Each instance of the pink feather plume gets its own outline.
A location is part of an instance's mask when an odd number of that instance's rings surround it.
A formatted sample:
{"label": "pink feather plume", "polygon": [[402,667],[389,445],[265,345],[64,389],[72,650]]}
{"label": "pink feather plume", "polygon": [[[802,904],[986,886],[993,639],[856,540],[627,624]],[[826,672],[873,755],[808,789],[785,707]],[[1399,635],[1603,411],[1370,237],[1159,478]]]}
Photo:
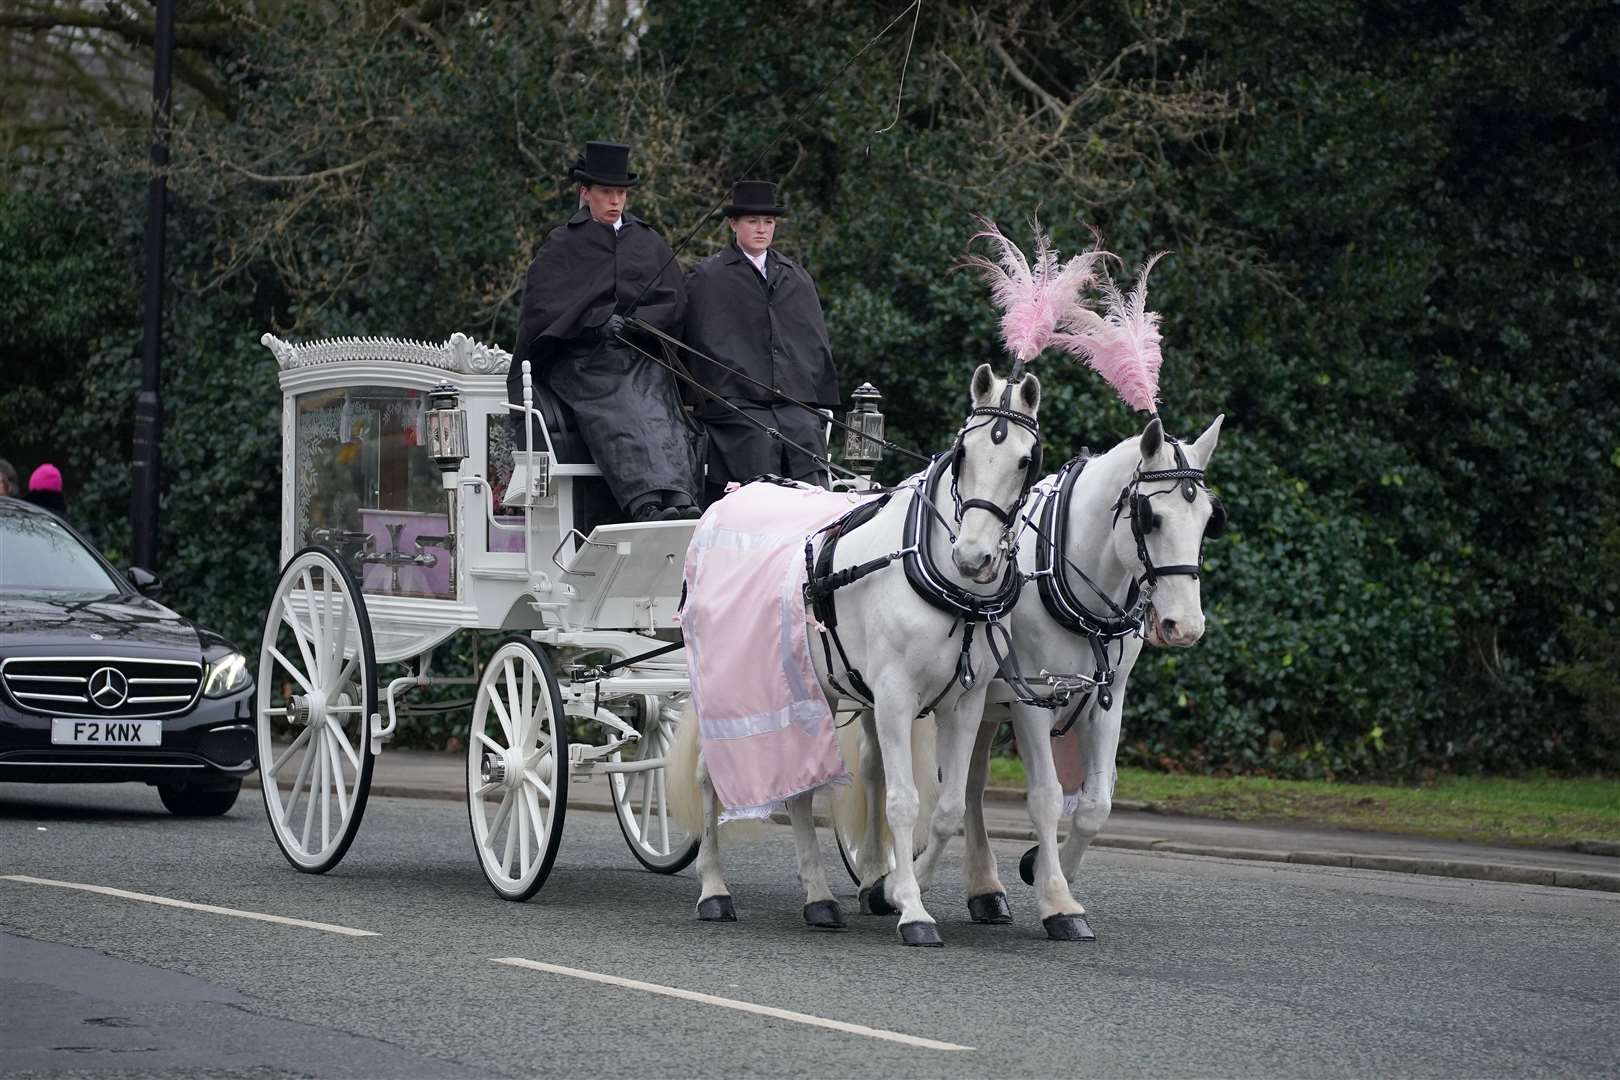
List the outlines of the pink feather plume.
{"label": "pink feather plume", "polygon": [[1158,376],[1162,362],[1159,314],[1146,309],[1147,281],[1151,269],[1167,252],[1160,252],[1148,259],[1139,273],[1135,287],[1127,296],[1106,273],[1097,284],[1104,298],[1104,312],[1100,315],[1076,302],[1062,318],[1063,330],[1053,336],[1053,343],[1099,372],[1129,407],[1156,414],[1159,397]]}
{"label": "pink feather plume", "polygon": [[1068,311],[1078,304],[1081,291],[1094,280],[1094,266],[1106,253],[1095,249],[1076,255],[1061,263],[1049,235],[1041,233],[1037,222],[1035,257],[1033,262],[987,218],[979,217],[982,229],[972,239],[988,239],[994,248],[995,259],[972,255],[965,261],[979,270],[991,289],[994,301],[1002,311],[1001,326],[1002,338],[1009,352],[1018,360],[1029,364],[1054,340],[1054,334]]}

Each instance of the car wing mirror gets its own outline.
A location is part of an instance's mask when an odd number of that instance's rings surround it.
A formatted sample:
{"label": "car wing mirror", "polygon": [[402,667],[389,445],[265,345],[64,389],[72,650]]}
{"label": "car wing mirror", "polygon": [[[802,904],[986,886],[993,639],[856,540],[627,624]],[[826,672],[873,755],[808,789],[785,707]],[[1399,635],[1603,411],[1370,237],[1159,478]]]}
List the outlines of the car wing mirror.
{"label": "car wing mirror", "polygon": [[137,591],[145,596],[155,598],[163,591],[162,581],[150,571],[142,567],[136,566],[129,566],[126,575]]}

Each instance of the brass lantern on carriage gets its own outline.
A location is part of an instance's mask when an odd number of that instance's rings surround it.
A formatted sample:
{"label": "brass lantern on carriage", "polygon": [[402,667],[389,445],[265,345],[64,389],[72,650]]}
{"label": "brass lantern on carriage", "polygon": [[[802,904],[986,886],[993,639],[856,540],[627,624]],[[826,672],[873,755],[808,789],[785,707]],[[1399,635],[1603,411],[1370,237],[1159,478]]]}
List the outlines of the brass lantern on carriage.
{"label": "brass lantern on carriage", "polygon": [[434,386],[428,393],[429,407],[426,417],[427,447],[429,455],[441,472],[446,488],[454,489],[455,477],[468,454],[467,416],[464,409],[460,408],[459,392],[453,384],[443,382]]}
{"label": "brass lantern on carriage", "polygon": [[846,432],[844,459],[849,468],[863,478],[869,479],[873,471],[881,461],[884,436],[884,415],[877,407],[883,396],[870,382],[864,382],[851,393],[852,406],[845,419],[850,428]]}

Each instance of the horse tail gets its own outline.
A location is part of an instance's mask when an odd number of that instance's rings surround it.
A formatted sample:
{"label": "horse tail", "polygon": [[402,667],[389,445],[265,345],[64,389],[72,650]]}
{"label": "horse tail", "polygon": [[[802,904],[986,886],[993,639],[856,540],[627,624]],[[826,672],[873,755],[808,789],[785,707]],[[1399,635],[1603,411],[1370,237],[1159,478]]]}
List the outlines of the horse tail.
{"label": "horse tail", "polygon": [[669,790],[670,810],[678,825],[691,836],[701,836],[704,823],[703,797],[698,781],[700,745],[698,719],[694,708],[689,701],[682,712],[666,762],[665,774]]}
{"label": "horse tail", "polygon": [[[836,792],[835,816],[845,827],[847,834],[858,838],[864,835],[867,822],[867,786],[862,765],[865,755],[881,755],[881,750],[866,737],[864,723],[852,722],[840,729],[840,741],[845,760],[850,767],[851,781]],[[938,798],[939,787],[936,742],[937,728],[932,713],[913,721],[911,731],[912,773],[919,800],[918,823],[914,841],[927,841],[929,821]],[[880,825],[881,839],[886,848],[893,848],[893,839],[886,818]]]}
{"label": "horse tail", "polygon": [[[677,825],[691,837],[701,837],[704,827],[705,805],[700,777],[703,767],[699,723],[694,707],[689,701],[683,710],[665,766],[671,813]],[[726,840],[732,842],[750,842],[766,836],[766,821],[742,820],[725,823],[721,830]]]}
{"label": "horse tail", "polygon": [[863,753],[877,752],[875,747],[868,748],[860,713],[853,720],[838,729],[840,748],[850,779],[849,783],[840,785],[833,790],[833,815],[847,835],[858,838],[864,835],[867,817],[867,787],[863,766]]}

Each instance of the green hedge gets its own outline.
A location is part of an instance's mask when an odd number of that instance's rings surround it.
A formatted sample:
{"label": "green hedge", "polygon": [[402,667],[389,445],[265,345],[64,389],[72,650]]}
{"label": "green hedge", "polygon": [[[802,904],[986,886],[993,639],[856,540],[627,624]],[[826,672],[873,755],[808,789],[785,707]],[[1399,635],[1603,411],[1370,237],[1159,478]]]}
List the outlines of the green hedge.
{"label": "green hedge", "polygon": [[[1150,654],[1134,681],[1123,756],[1141,764],[1300,775],[1614,768],[1617,760],[1616,683],[1593,652],[1593,629],[1613,622],[1616,564],[1600,561],[1620,483],[1620,221],[1615,53],[1620,52],[1620,8],[1532,1],[1476,8],[1299,1],[1276,5],[927,5],[895,111],[904,33],[889,37],[816,100],[807,96],[880,27],[864,4],[824,3],[814,20],[693,0],[669,0],[634,49],[504,5],[450,9],[439,30],[448,47],[366,25],[360,13],[244,29],[220,68],[239,99],[235,120],[191,113],[176,148],[165,403],[163,571],[176,605],[251,645],[276,572],[278,395],[261,334],[375,333],[441,339],[456,329],[510,346],[517,281],[544,226],[570,209],[561,171],[583,139],[625,133],[647,178],[633,200],[673,241],[693,227],[747,160],[785,179],[792,212],[779,236],[817,274],[847,389],[867,378],[886,391],[891,432],[904,443],[939,448],[959,418],[966,373],[998,355],[993,314],[976,279],[954,271],[978,211],[1016,233],[1035,212],[1071,250],[1094,224],[1129,265],[1169,247],[1150,294],[1165,320],[1164,416],[1172,431],[1191,438],[1219,411],[1228,419],[1210,477],[1232,513],[1230,536],[1208,550],[1207,637],[1194,651]],[[87,130],[80,152],[14,174],[0,202],[0,261],[0,319],[10,391],[0,402],[1,454],[64,459],[80,518],[115,558],[125,550],[131,361],[138,347],[138,239],[143,205],[138,146],[119,132]],[[1132,435],[1142,426],[1091,374],[1047,358],[1042,422],[1050,459]],[[1062,126],[986,47],[989,26],[1046,93],[1087,95]],[[712,220],[682,256],[694,259],[723,241]]]}

